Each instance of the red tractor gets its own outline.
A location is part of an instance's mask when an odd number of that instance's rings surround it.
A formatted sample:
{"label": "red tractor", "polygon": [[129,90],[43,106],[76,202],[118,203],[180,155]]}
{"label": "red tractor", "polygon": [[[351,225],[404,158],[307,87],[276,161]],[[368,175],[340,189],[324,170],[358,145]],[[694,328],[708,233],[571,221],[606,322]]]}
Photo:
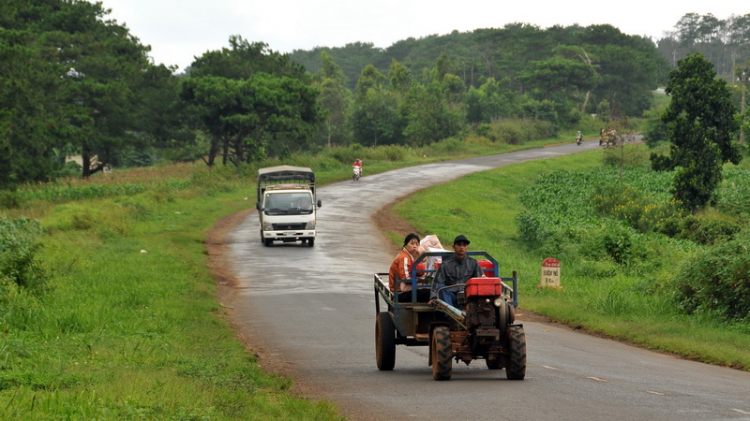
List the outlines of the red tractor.
{"label": "red tractor", "polygon": [[[447,256],[452,253],[433,252],[425,253],[415,262],[412,275],[412,301],[398,302],[398,295],[389,290],[388,274],[376,273],[374,277],[376,300],[376,362],[380,370],[392,370],[395,365],[396,345],[430,346],[428,365],[432,366],[434,380],[447,380],[451,378],[453,361],[461,361],[468,365],[474,360],[483,359],[490,370],[505,369],[507,380],[521,380],[525,378],[526,366],[526,343],[523,325],[515,323],[515,308],[517,304],[517,279],[515,271],[512,278],[498,278],[497,262],[484,251],[468,252],[468,255],[484,255],[491,264],[493,277],[472,278],[465,284],[446,287],[461,289],[458,293],[458,307],[454,307],[440,300],[435,300],[435,306],[417,301],[417,289],[431,287],[416,283],[418,262],[433,256]],[[386,302],[389,311],[380,311],[380,298]]]}

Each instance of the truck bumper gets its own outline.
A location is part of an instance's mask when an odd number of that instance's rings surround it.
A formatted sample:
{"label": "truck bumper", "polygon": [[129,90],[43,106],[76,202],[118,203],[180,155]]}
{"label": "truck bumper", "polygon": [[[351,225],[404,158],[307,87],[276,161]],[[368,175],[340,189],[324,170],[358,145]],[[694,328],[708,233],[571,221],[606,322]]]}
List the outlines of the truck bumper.
{"label": "truck bumper", "polygon": [[263,231],[263,239],[267,239],[292,242],[300,240],[306,238],[313,238],[317,235],[315,230],[280,230],[278,231]]}

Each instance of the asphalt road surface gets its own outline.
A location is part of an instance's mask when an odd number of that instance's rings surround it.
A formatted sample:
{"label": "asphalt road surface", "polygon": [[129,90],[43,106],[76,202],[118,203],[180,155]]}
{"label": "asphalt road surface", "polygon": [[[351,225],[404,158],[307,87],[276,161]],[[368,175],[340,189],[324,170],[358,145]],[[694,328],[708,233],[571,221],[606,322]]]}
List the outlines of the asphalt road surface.
{"label": "asphalt road surface", "polygon": [[[251,337],[262,339],[266,354],[284,362],[305,395],[315,399],[324,398],[335,402],[349,419],[562,420],[750,420],[750,373],[692,362],[579,333],[563,327],[524,321],[528,355],[526,380],[507,381],[503,370],[488,371],[481,360],[468,365],[454,362],[451,381],[434,381],[428,364],[428,347],[397,346],[395,370],[380,372],[375,365],[375,316],[373,272],[386,272],[396,253],[370,219],[372,214],[389,203],[431,185],[447,182],[471,173],[528,160],[541,159],[597,148],[598,141],[589,141],[578,147],[574,144],[407,168],[324,186],[317,191],[323,205],[319,211],[318,234],[314,248],[299,243],[262,246],[256,212],[252,212],[227,238],[229,270],[240,280],[231,301],[240,331]],[[535,276],[519,274],[522,281],[535,282]]]}

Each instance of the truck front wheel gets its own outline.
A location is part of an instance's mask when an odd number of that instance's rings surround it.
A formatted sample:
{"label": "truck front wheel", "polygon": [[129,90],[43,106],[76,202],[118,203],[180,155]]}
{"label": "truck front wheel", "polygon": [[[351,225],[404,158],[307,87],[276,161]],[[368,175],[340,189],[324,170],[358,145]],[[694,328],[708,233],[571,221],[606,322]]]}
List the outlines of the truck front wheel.
{"label": "truck front wheel", "polygon": [[272,245],[273,241],[272,239],[265,239],[264,242],[264,244],[266,247],[270,247]]}

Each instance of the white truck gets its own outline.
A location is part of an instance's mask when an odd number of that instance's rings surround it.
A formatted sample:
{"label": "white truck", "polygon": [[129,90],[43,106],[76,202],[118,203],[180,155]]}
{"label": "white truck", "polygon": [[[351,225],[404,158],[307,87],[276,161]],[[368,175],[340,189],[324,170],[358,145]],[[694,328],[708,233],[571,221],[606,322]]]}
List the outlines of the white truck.
{"label": "white truck", "polygon": [[301,241],[313,248],[316,235],[316,220],[317,208],[321,207],[321,201],[316,198],[315,181],[315,173],[309,168],[284,165],[258,169],[257,199],[256,206],[259,216],[261,240],[265,246],[271,246],[274,241],[291,242]]}

